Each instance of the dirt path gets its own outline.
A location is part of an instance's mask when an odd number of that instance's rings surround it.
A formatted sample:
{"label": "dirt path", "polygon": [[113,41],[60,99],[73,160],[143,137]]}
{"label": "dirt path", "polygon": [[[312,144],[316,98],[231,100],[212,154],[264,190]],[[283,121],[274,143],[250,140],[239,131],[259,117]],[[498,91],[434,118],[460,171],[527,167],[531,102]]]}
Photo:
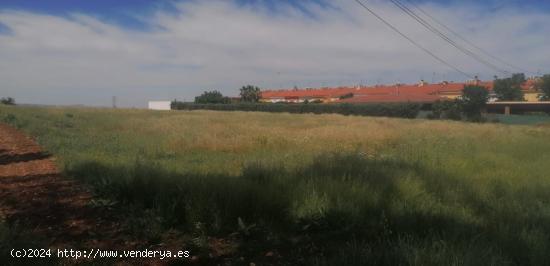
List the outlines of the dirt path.
{"label": "dirt path", "polygon": [[132,249],[137,246],[138,242],[122,238],[124,234],[115,214],[108,210],[93,207],[89,204],[92,197],[91,193],[84,187],[75,182],[62,177],[56,167],[53,157],[46,153],[31,139],[12,127],[0,123],[0,213],[8,223],[16,223],[26,231],[46,239],[49,247],[70,248],[98,248],[124,250]]}
{"label": "dirt path", "polygon": [[[39,248],[51,248],[87,250],[94,249],[123,251],[138,250],[169,250],[175,253],[185,247],[178,236],[168,233],[162,237],[162,245],[149,246],[147,241],[134,238],[131,232],[123,230],[128,227],[123,216],[115,210],[108,208],[94,207],[91,203],[93,195],[85,186],[62,176],[56,167],[55,158],[43,151],[35,141],[13,127],[0,123],[0,218],[33,236],[37,236],[46,240],[45,246]],[[156,259],[118,259],[108,264],[125,265],[161,265],[172,264],[179,261],[172,259],[160,260]],[[183,261],[187,263],[205,265],[221,265],[216,252],[226,246],[215,241],[212,245],[213,257],[199,260],[195,257]],[[75,261],[64,261],[70,264]]]}

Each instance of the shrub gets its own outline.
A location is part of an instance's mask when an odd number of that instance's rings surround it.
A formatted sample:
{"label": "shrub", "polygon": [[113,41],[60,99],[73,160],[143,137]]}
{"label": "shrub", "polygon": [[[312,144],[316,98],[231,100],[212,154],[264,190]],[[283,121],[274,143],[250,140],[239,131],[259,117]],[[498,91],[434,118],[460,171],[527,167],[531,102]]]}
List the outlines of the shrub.
{"label": "shrub", "polygon": [[9,124],[13,126],[15,126],[17,122],[17,120],[16,116],[10,113],[8,113],[2,117],[1,121],[7,124]]}
{"label": "shrub", "polygon": [[0,100],[0,104],[9,105],[15,105],[15,99],[11,97],[7,97],[5,98],[1,98]]}
{"label": "shrub", "polygon": [[221,93],[221,92],[215,90],[213,91],[207,91],[202,94],[199,96],[195,97],[195,103],[202,104],[212,104],[229,103],[230,101],[229,97],[224,97]]}
{"label": "shrub", "polygon": [[461,107],[459,101],[454,100],[456,101],[439,101],[435,102],[432,106],[432,115],[428,118],[431,119],[440,119],[461,120],[462,118],[461,111]]}
{"label": "shrub", "polygon": [[472,85],[466,85],[463,90],[463,95],[460,101],[461,106],[463,111],[467,118],[471,121],[480,121],[482,108],[483,109],[488,101],[489,95],[488,89],[482,86]]}
{"label": "shrub", "polygon": [[343,95],[338,98],[342,100],[343,99],[353,98],[354,96],[354,94],[353,93],[350,93]]}
{"label": "shrub", "polygon": [[221,105],[217,104],[198,104],[178,102],[172,102],[172,109],[177,110],[205,110],[228,111],[245,111],[268,112],[306,113],[323,114],[338,114],[349,115],[372,116],[400,117],[405,118],[416,118],[421,108],[419,104],[408,103],[404,104],[345,104],[309,104],[261,103],[248,103],[226,104]]}
{"label": "shrub", "polygon": [[440,117],[436,115],[432,112],[432,113],[427,114],[426,118],[430,120],[439,119]]}

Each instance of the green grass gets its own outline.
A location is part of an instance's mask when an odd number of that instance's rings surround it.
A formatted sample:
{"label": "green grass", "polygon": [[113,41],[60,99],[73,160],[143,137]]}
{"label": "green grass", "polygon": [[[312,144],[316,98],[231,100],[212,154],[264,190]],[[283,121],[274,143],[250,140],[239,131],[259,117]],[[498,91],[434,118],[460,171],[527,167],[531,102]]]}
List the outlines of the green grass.
{"label": "green grass", "polygon": [[129,219],[137,225],[134,232],[155,241],[168,230],[177,230],[188,236],[196,251],[204,249],[206,236],[232,239],[238,246],[233,257],[260,258],[267,251],[276,250],[283,254],[283,261],[289,264],[328,265],[548,265],[550,261],[550,143],[550,126],[514,126],[494,124],[473,124],[458,122],[316,115],[197,111],[189,112],[155,112],[140,110],[0,107],[0,119],[19,127],[33,136],[58,158],[59,166],[67,175],[92,185],[98,195],[132,214]]}

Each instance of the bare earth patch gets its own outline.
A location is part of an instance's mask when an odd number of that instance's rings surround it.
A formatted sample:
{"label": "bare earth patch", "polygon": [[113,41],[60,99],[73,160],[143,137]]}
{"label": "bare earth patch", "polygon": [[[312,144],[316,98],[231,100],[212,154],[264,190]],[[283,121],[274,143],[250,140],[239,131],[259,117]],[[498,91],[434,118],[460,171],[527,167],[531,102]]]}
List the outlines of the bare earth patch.
{"label": "bare earth patch", "polygon": [[62,177],[56,167],[53,157],[46,153],[31,139],[12,127],[0,123],[0,212],[8,223],[15,223],[27,231],[47,240],[48,248],[92,248],[99,249],[132,250],[145,244],[141,241],[128,238],[124,232],[125,227],[115,212],[104,208],[93,207],[89,204],[92,199],[92,194],[83,186],[73,181]]}

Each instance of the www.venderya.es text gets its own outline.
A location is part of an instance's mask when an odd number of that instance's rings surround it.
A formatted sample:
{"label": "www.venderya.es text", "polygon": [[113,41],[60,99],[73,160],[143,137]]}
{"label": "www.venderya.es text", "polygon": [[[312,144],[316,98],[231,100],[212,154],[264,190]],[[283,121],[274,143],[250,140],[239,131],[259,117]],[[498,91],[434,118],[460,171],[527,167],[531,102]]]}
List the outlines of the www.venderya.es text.
{"label": "www.venderya.es text", "polygon": [[125,251],[93,249],[87,250],[63,249],[13,249],[9,252],[12,258],[55,258],[78,259],[90,259],[115,258],[157,258],[161,260],[168,259],[190,258],[190,252],[181,250],[179,251],[140,250],[123,250]]}

